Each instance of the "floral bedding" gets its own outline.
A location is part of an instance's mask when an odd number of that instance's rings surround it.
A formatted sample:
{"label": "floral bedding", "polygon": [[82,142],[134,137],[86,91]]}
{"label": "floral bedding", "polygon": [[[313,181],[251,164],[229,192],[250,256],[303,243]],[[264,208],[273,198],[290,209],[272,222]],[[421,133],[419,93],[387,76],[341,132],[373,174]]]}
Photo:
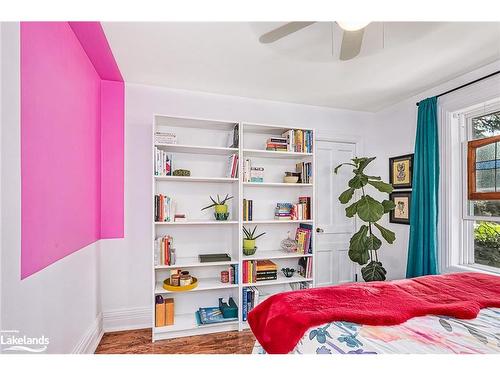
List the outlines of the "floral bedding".
{"label": "floral bedding", "polygon": [[[462,320],[444,316],[436,316],[430,315],[411,319],[402,324],[394,326],[373,326],[344,322],[332,322],[322,326],[309,329],[290,354],[413,354],[426,353],[430,354],[447,353],[472,353],[480,354],[495,353],[500,354],[500,308],[487,308],[481,310],[477,318],[470,320]],[[257,341],[252,354],[267,354]]]}

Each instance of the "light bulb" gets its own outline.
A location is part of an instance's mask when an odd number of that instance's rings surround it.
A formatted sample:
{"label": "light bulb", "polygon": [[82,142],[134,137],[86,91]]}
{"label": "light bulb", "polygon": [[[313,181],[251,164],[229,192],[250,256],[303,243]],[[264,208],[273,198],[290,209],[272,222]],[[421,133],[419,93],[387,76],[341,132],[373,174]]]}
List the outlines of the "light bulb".
{"label": "light bulb", "polygon": [[360,30],[367,26],[370,22],[362,21],[337,21],[337,23],[343,30],[348,31],[355,31]]}

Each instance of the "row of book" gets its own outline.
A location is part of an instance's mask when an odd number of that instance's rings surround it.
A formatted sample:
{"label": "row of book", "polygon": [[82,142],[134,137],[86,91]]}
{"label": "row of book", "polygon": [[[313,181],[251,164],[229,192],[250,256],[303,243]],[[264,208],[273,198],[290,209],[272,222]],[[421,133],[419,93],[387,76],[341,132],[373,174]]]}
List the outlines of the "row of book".
{"label": "row of book", "polygon": [[287,148],[285,151],[295,152],[312,153],[313,151],[313,135],[311,130],[292,129],[287,131],[282,134],[280,139],[286,139],[286,144]]}
{"label": "row of book", "polygon": [[276,220],[310,220],[312,215],[311,210],[311,198],[307,196],[303,196],[298,198],[298,203],[289,203],[285,202],[277,203],[275,209],[275,213],[274,215]]}
{"label": "row of book", "polygon": [[177,136],[176,134],[172,132],[168,132],[156,131],[154,136],[156,145],[157,144],[166,144],[164,145],[173,144],[177,144]]}
{"label": "row of book", "polygon": [[260,296],[260,292],[258,288],[254,287],[246,287],[242,289],[242,299],[243,303],[242,308],[242,320],[245,321],[247,320],[248,313],[256,306],[258,305]]}
{"label": "row of book", "polygon": [[253,283],[261,281],[272,280],[276,280],[278,268],[276,264],[270,260],[258,260],[254,261],[243,261],[242,265],[243,277],[243,283]]}
{"label": "row of book", "polygon": [[253,200],[251,200],[243,199],[243,220],[246,221],[252,221],[253,217],[252,215],[253,213]]}
{"label": "row of book", "polygon": [[172,175],[172,155],[156,147],[155,148],[155,167],[154,174],[157,176],[168,176]]}
{"label": "row of book", "polygon": [[298,273],[303,277],[308,278],[312,278],[312,257],[303,257],[298,259]]}
{"label": "row of book", "polygon": [[154,217],[156,222],[169,222],[174,221],[175,213],[175,203],[171,197],[161,194],[156,194],[154,200]]}
{"label": "row of book", "polygon": [[229,157],[226,175],[229,178],[237,178],[238,176],[239,162],[239,156],[236,154],[234,154]]}
{"label": "row of book", "polygon": [[238,272],[238,264],[231,264],[228,270],[229,272],[229,282],[232,284],[237,284],[239,283]]}
{"label": "row of book", "polygon": [[300,162],[296,164],[296,172],[300,175],[298,183],[311,183],[313,182],[312,177],[312,162]]}
{"label": "row of book", "polygon": [[297,243],[297,248],[296,252],[300,254],[308,254],[312,253],[312,225],[303,223],[302,222],[296,231],[295,239]]}
{"label": "row of book", "polygon": [[164,235],[166,236],[159,237],[155,239],[155,244],[154,260],[155,266],[164,265],[175,265],[176,259],[175,249],[173,247],[173,237],[169,235]]}

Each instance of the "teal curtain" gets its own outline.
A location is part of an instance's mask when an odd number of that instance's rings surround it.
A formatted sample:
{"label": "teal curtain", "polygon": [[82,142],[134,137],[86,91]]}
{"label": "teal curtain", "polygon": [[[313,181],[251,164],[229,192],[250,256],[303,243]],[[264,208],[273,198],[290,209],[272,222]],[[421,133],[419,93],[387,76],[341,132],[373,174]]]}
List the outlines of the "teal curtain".
{"label": "teal curtain", "polygon": [[410,210],[410,231],[406,277],[414,277],[438,273],[437,250],[438,191],[439,183],[439,158],[437,112],[437,97],[432,97],[419,102],[416,138],[415,142],[412,189],[413,189]]}

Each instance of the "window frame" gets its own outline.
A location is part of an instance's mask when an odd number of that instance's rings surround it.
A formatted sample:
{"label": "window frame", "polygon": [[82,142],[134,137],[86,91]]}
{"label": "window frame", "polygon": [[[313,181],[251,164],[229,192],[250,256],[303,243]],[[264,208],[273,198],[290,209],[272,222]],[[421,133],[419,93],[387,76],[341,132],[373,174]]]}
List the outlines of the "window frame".
{"label": "window frame", "polygon": [[[500,135],[488,137],[467,141],[467,171],[466,169],[467,177],[467,200],[500,200],[500,191],[496,192],[477,192],[476,189],[476,150],[481,147],[499,142],[500,142]],[[495,156],[495,166],[496,164],[496,154]],[[496,174],[496,167],[495,172]]]}

